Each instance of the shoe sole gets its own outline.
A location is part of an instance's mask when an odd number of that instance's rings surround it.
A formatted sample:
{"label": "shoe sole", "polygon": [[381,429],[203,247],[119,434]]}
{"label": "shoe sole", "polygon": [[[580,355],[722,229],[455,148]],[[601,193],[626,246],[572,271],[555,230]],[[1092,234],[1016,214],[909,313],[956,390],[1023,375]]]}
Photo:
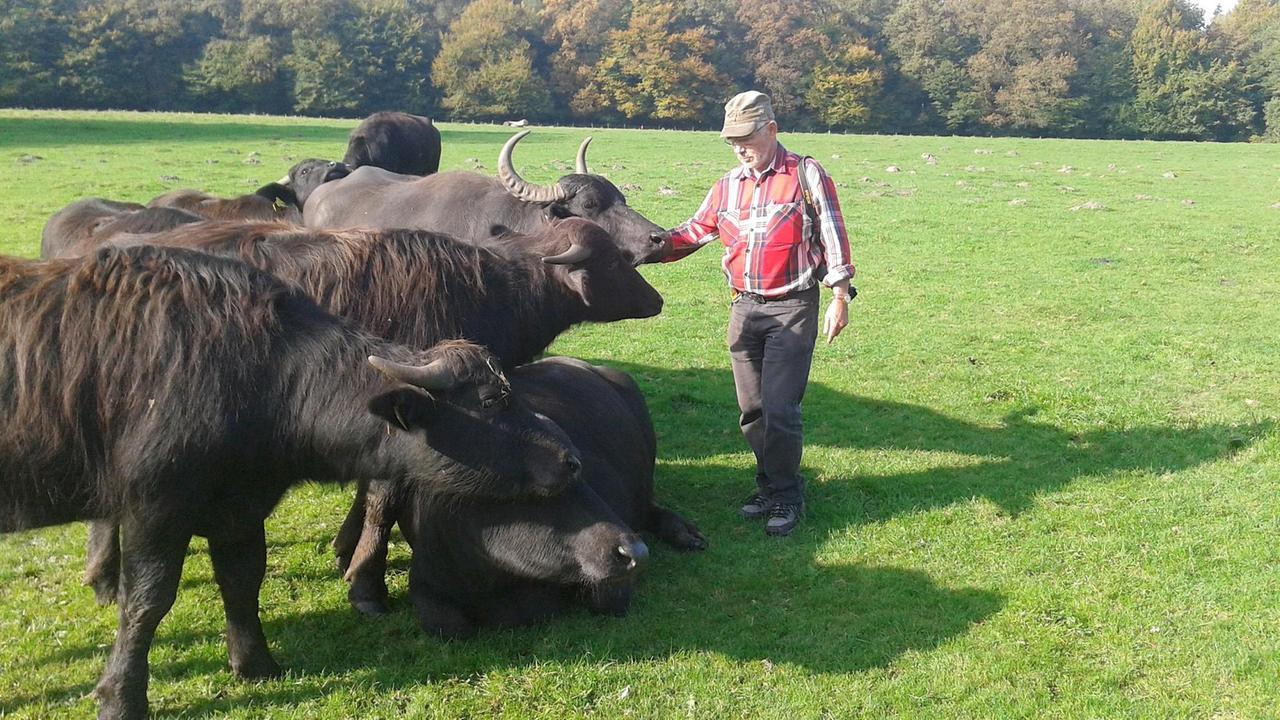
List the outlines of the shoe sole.
{"label": "shoe sole", "polygon": [[753,520],[757,520],[764,519],[768,513],[764,510],[753,512],[749,512],[745,510],[740,510],[739,515],[742,519]]}

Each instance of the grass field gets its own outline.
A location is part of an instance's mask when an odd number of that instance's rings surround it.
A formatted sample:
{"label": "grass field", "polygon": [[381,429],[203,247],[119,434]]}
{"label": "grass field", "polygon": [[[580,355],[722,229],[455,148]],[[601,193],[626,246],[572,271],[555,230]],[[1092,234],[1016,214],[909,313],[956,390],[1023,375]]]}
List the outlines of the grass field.
{"label": "grass field", "polygon": [[[407,549],[392,548],[394,614],[370,621],[349,610],[328,549],[351,490],[307,485],[290,494],[268,524],[269,571],[262,595],[266,632],[288,678],[259,684],[238,683],[226,668],[221,607],[202,540],[192,544],[179,597],[152,650],[151,706],[156,717],[870,718],[1280,718],[1280,427],[1280,146],[923,137],[796,135],[782,133],[787,147],[816,156],[837,179],[859,271],[851,326],[835,345],[819,347],[805,406],[810,512],[795,536],[778,541],[736,518],[736,504],[750,489],[751,464],[739,433],[723,337],[728,306],[715,248],[644,273],[668,300],[660,317],[570,331],[551,349],[632,372],[647,394],[659,434],[658,498],[699,524],[712,543],[702,555],[680,555],[656,543],[630,615],[622,620],[575,614],[549,625],[445,644],[421,635],[406,601]],[[237,195],[277,178],[298,158],[340,157],[351,122],[286,118],[0,111],[0,252],[35,257],[44,220],[68,202],[88,195],[139,201],[180,186]],[[85,717],[116,619],[81,586],[83,525],[0,537],[0,717]],[[595,130],[590,165],[625,187],[631,205],[664,226],[686,220],[733,158],[713,133]],[[570,170],[583,129],[539,127],[515,152],[524,177],[545,183]],[[493,170],[506,128],[444,124],[444,167]]]}

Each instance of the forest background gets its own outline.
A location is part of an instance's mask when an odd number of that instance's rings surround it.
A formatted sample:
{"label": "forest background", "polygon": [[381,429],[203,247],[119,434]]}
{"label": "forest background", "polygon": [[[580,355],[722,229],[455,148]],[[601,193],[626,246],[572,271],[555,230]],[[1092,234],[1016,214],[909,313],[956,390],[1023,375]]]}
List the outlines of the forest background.
{"label": "forest background", "polygon": [[1187,0],[290,0],[0,0],[0,107],[167,110],[353,117],[393,108],[461,122],[524,118],[539,123],[707,129],[716,123],[724,99],[747,86],[767,90],[788,130],[929,134],[1280,141],[1280,0],[1245,0],[1213,20]]}

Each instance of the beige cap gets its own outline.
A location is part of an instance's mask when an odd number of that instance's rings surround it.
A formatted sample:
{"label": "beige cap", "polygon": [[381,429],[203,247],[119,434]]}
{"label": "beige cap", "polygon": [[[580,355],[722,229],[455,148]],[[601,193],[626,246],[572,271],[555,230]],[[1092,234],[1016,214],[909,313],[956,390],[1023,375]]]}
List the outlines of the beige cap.
{"label": "beige cap", "polygon": [[725,116],[723,128],[720,134],[722,138],[740,138],[748,136],[775,119],[769,95],[756,91],[747,91],[734,96],[725,106]]}

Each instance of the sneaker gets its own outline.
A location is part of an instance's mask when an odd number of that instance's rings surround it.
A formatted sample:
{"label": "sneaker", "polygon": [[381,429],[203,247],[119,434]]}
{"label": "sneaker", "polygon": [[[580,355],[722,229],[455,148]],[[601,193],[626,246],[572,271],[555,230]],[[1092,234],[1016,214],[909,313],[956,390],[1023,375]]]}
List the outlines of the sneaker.
{"label": "sneaker", "polygon": [[769,508],[765,531],[768,536],[786,536],[790,534],[798,523],[803,510],[803,503],[788,503],[780,502],[774,504]]}
{"label": "sneaker", "polygon": [[762,519],[767,515],[770,504],[769,499],[757,491],[746,500],[740,509],[740,516],[745,519]]}

